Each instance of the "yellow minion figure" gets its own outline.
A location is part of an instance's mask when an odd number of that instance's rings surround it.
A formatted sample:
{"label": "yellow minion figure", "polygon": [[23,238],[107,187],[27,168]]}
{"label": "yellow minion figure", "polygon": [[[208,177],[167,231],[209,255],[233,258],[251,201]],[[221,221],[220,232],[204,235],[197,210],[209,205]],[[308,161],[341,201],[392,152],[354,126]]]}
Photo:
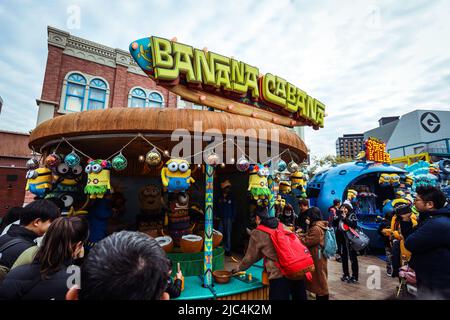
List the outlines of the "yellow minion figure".
{"label": "yellow minion figure", "polygon": [[307,182],[306,175],[299,171],[295,171],[297,172],[292,173],[290,177],[291,185],[294,195],[298,198],[306,198],[306,186]]}
{"label": "yellow minion figure", "polygon": [[27,183],[26,184],[26,190],[29,191],[38,197],[43,198],[48,191],[52,188],[52,172],[50,169],[43,167],[45,168],[38,168],[34,170],[29,170],[26,174]]}
{"label": "yellow minion figure", "polygon": [[182,159],[169,159],[166,163],[161,172],[161,177],[163,186],[170,192],[185,192],[190,186],[190,184],[196,182],[191,176],[191,172],[189,164],[186,160]]}
{"label": "yellow minion figure", "polygon": [[111,163],[106,160],[93,160],[88,163],[84,171],[88,174],[87,184],[84,189],[84,193],[89,194],[89,199],[103,198],[106,193],[111,191],[110,178],[110,173]]}
{"label": "yellow minion figure", "polygon": [[400,185],[400,176],[397,174],[390,174],[390,185],[394,187],[399,187]]}
{"label": "yellow minion figure", "polygon": [[291,183],[288,181],[281,181],[279,184],[279,192],[282,194],[290,194],[292,189],[291,188]]}
{"label": "yellow minion figure", "polygon": [[412,177],[410,176],[406,176],[405,179],[405,185],[406,187],[410,187],[412,186],[414,181]]}
{"label": "yellow minion figure", "polygon": [[390,174],[386,174],[384,173],[380,175],[379,181],[379,185],[384,186],[390,186],[391,184],[391,176]]}
{"label": "yellow minion figure", "polygon": [[249,181],[249,185],[248,190],[251,194],[254,200],[256,200],[258,205],[263,206],[267,206],[269,203],[268,199],[271,194],[270,190],[268,187],[268,182],[269,170],[268,166],[260,164],[250,165]]}
{"label": "yellow minion figure", "polygon": [[292,188],[304,188],[305,184],[306,186],[306,181],[305,176],[302,172],[298,171],[292,173],[290,177],[291,184]]}
{"label": "yellow minion figure", "polygon": [[358,193],[356,190],[352,189],[348,189],[347,195],[347,199],[351,201],[357,197]]}

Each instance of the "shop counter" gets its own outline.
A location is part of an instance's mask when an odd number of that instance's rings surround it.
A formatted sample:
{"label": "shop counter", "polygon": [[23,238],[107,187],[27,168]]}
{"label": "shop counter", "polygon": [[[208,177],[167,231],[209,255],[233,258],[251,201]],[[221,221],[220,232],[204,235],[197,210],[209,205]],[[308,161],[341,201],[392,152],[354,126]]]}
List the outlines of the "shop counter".
{"label": "shop counter", "polygon": [[251,273],[253,279],[251,283],[241,280],[236,276],[232,277],[229,283],[224,284],[214,283],[213,288],[203,288],[203,276],[189,276],[184,278],[184,290],[178,298],[173,300],[206,300],[210,299],[225,300],[264,300],[268,299],[268,286],[263,285],[261,281],[262,277],[263,266],[261,260],[248,269],[246,273]]}

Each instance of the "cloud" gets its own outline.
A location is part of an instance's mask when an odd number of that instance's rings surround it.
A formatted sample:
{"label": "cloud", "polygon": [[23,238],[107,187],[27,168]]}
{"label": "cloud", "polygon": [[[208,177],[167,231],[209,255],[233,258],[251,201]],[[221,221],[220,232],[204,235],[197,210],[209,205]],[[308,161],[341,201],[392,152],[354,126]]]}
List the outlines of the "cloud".
{"label": "cloud", "polygon": [[[0,40],[3,48],[0,53],[0,94],[5,101],[0,120],[0,129],[27,131],[33,128],[36,121],[35,99],[40,97],[47,54],[47,24],[65,30],[74,35],[109,46],[126,50],[131,41],[151,34],[169,38],[176,36],[179,41],[200,48],[206,47],[210,50],[244,61],[260,68],[261,72],[270,72],[287,79],[327,105],[328,116],[325,120],[325,128],[318,131],[307,128],[306,142],[313,155],[334,154],[336,137],[346,133],[361,133],[377,126],[378,119],[384,116],[401,115],[416,109],[450,109],[450,43],[447,39],[450,32],[450,1],[400,1],[389,0],[342,1],[258,1],[254,0],[226,1],[187,0],[177,1],[95,1],[83,0],[69,2],[35,1],[3,1],[0,5]],[[80,13],[80,28],[72,30],[69,22],[73,15],[68,9],[78,8]]]}

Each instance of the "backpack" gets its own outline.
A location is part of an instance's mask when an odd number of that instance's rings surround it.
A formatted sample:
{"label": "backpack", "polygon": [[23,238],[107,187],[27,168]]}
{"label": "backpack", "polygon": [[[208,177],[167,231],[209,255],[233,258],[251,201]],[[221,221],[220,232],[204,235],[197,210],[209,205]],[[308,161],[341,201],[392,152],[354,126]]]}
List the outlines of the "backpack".
{"label": "backpack", "polygon": [[[20,238],[15,238],[3,244],[0,248],[0,259],[1,259],[3,252],[9,248],[18,244],[24,242],[24,240]],[[5,266],[1,265],[0,266],[0,284],[2,283],[7,274],[10,270],[11,269]]]}
{"label": "backpack", "polygon": [[283,224],[279,222],[277,229],[272,229],[262,225],[259,225],[256,229],[269,234],[278,257],[277,266],[285,277],[292,280],[301,280],[305,278],[310,279],[311,277],[310,272],[314,271],[314,263],[311,255],[307,247],[302,244],[296,234],[290,231],[284,229]]}
{"label": "backpack", "polygon": [[334,257],[337,251],[337,244],[334,229],[330,227],[328,227],[325,232],[324,239],[324,244],[323,248],[320,249],[319,254],[320,255],[321,254],[327,259]]}

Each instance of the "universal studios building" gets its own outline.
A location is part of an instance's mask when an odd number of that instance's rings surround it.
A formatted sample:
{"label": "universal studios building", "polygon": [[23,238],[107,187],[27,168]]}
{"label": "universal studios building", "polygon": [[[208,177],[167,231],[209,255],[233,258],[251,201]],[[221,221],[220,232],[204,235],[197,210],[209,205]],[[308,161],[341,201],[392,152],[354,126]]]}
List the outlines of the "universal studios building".
{"label": "universal studios building", "polygon": [[379,127],[368,131],[364,133],[364,138],[375,137],[386,142],[386,149],[390,154],[392,159],[394,158],[423,153],[429,153],[431,157],[436,159],[450,157],[450,111],[424,110],[416,110],[398,117],[388,117],[379,119]]}

